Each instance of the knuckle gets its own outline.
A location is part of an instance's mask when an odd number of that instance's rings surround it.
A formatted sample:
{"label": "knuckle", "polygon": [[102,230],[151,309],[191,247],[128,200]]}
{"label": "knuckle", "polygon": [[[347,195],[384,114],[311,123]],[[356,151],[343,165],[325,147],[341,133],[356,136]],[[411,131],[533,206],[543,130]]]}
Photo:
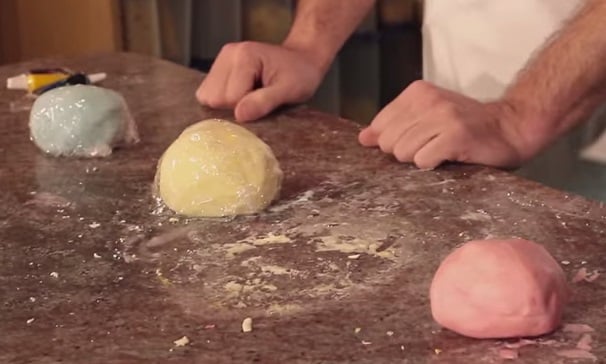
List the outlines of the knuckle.
{"label": "knuckle", "polygon": [[257,48],[257,43],[256,43],[252,41],[245,41],[238,43],[234,48],[234,52],[237,57],[243,57],[252,52]]}
{"label": "knuckle", "polygon": [[421,91],[426,91],[429,89],[429,85],[426,81],[420,80],[416,80],[412,82],[411,82],[409,86],[407,87],[412,91],[418,91],[423,92]]}
{"label": "knuckle", "polygon": [[253,41],[247,40],[237,43],[240,49],[244,49],[248,50],[256,46],[258,43]]}
{"label": "knuckle", "polygon": [[405,98],[407,97],[424,100],[427,104],[435,104],[441,100],[441,95],[438,89],[426,81],[420,80],[413,81],[402,93],[401,96]]}
{"label": "knuckle", "polygon": [[232,63],[232,66],[240,67],[244,67],[251,68],[255,64],[254,60],[258,58],[262,51],[258,49],[258,46],[255,42],[246,41],[237,44],[231,52],[230,55],[230,59]]}
{"label": "knuckle", "polygon": [[241,58],[247,58],[246,56],[255,49],[257,43],[250,41],[245,41],[241,42],[233,42],[224,44],[220,51],[219,56],[227,56],[230,58],[240,59]]}
{"label": "knuckle", "polygon": [[223,45],[219,53],[220,55],[223,54],[228,54],[232,52],[237,46],[237,43],[227,43]]}
{"label": "knuckle", "polygon": [[422,95],[425,97],[431,96],[435,95],[437,90],[429,83],[425,81],[421,80],[417,80],[410,83],[406,90],[408,91],[408,92],[418,96],[418,95]]}

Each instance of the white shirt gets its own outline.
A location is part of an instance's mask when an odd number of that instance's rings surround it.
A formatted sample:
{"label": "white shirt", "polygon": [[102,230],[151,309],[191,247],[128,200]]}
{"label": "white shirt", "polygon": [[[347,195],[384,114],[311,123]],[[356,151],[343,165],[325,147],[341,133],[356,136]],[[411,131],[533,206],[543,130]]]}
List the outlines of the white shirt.
{"label": "white shirt", "polygon": [[530,56],[576,12],[584,0],[425,0],[423,32],[423,67],[424,79],[443,87],[483,101],[491,100],[499,97],[515,77],[516,73],[526,64]]}
{"label": "white shirt", "polygon": [[[423,73],[424,79],[444,88],[463,94],[481,101],[489,101],[499,98],[536,51],[576,13],[585,0],[425,0],[424,19],[422,31],[423,37]],[[606,163],[606,131],[601,137],[582,151],[582,157],[595,161]],[[585,143],[593,141],[596,136],[595,129],[600,130],[606,122],[606,104],[583,127]]]}

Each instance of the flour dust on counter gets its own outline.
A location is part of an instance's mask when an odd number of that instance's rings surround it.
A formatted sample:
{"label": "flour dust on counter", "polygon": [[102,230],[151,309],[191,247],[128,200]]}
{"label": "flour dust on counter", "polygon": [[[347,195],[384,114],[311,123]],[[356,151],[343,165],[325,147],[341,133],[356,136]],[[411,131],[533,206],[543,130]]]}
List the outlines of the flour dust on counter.
{"label": "flour dust on counter", "polygon": [[[334,203],[333,194],[357,195],[359,207],[370,210],[371,215],[384,215],[387,210],[380,199],[366,191],[361,182],[349,183],[336,179],[310,190],[306,190],[288,200],[281,200],[264,215],[205,219],[177,218],[166,210],[155,215],[166,227],[147,237],[136,234],[134,239],[124,239],[122,255],[130,262],[142,261],[155,271],[160,285],[174,296],[176,301],[190,312],[199,309],[225,315],[232,309],[249,309],[256,313],[286,315],[306,311],[327,303],[367,292],[389,280],[395,269],[413,256],[401,248],[404,222],[385,224],[381,230],[374,229],[369,224],[368,216],[350,217],[348,222],[331,222],[328,217],[344,215],[344,205]],[[199,285],[199,290],[190,290],[192,284]]]}

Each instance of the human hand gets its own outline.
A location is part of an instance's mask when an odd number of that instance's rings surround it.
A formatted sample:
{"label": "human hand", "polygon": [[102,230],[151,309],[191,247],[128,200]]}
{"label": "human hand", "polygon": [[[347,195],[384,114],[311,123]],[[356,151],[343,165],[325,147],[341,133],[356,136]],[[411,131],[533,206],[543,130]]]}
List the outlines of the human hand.
{"label": "human hand", "polygon": [[415,81],[378,114],[368,127],[359,134],[359,140],[362,145],[369,147],[378,146],[383,152],[391,154],[400,162],[414,162],[420,169],[432,169],[447,161],[481,164],[496,167],[515,167],[530,156],[519,128],[519,122],[513,110],[505,102],[483,103],[459,94],[443,89],[424,81]]}
{"label": "human hand", "polygon": [[268,114],[280,105],[304,102],[312,96],[320,84],[326,70],[315,61],[313,55],[305,52],[280,46],[254,42],[242,42],[225,45],[219,54],[210,71],[196,92],[196,97],[201,103],[214,108],[234,108],[236,120],[243,122],[255,120]]}

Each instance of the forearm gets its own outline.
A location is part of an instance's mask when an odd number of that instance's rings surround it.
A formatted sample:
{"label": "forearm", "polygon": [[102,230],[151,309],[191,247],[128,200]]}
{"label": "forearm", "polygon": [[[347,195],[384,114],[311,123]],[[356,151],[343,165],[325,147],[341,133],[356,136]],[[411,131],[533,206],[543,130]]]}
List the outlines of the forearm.
{"label": "forearm", "polygon": [[520,73],[517,79],[505,93],[503,100],[510,108],[516,119],[520,122],[518,126],[526,154],[533,155],[577,124],[587,119],[599,104],[606,100],[606,30],[606,0],[589,0],[579,12],[528,64]]}
{"label": "forearm", "polygon": [[306,52],[313,61],[325,72],[344,43],[376,2],[376,0],[299,0],[293,25],[283,45],[288,48],[295,49]]}

